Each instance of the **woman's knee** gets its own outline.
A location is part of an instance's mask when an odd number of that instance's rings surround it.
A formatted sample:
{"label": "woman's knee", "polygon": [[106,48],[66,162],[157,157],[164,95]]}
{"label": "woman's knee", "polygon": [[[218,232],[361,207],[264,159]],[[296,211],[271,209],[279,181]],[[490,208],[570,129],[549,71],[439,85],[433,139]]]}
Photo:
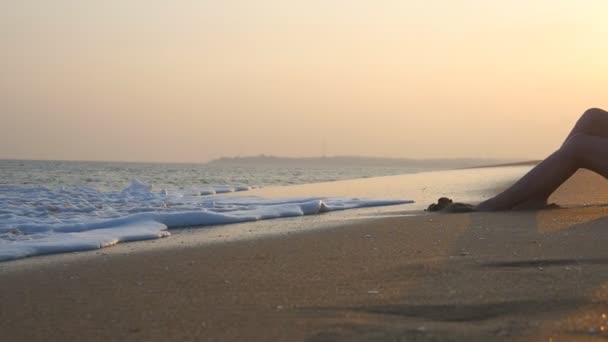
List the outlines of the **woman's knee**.
{"label": "woman's knee", "polygon": [[608,112],[605,111],[599,108],[590,108],[584,112],[581,116],[578,121],[579,124],[592,125],[600,123],[598,122],[603,122],[608,120]]}

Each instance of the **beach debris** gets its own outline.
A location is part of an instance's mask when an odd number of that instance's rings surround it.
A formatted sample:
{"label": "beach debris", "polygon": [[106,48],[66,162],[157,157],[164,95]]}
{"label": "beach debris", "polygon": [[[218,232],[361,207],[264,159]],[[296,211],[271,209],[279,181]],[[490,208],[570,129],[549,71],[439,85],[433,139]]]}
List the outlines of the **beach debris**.
{"label": "beach debris", "polygon": [[451,199],[446,197],[442,197],[438,199],[437,203],[430,204],[426,210],[432,212],[439,211],[443,211],[451,213],[459,213],[470,212],[474,211],[474,207],[472,205],[465,203],[455,202]]}
{"label": "beach debris", "polygon": [[367,238],[372,238],[373,236],[369,234],[368,234],[363,237]]}
{"label": "beach debris", "polygon": [[428,206],[427,211],[438,211],[442,210],[446,208],[451,204],[454,202],[450,199],[446,197],[442,197],[438,199],[437,203],[433,203]]}
{"label": "beach debris", "polygon": [[379,291],[378,290],[370,290],[366,293],[373,295],[375,295],[379,294]]}
{"label": "beach debris", "polygon": [[284,306],[283,305],[280,305],[276,306],[277,311],[278,310],[280,310],[284,309]]}

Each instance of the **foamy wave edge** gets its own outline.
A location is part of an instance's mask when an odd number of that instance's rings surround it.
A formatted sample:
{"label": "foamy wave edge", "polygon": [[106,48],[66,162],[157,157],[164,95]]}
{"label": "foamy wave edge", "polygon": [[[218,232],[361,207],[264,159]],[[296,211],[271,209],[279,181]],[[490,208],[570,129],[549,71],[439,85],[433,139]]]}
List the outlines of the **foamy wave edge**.
{"label": "foamy wave edge", "polygon": [[[205,196],[199,191],[184,191],[172,193],[163,190],[157,193],[152,192],[151,187],[135,180],[130,186],[121,192],[104,193],[88,188],[62,189],[55,191],[44,188],[10,187],[11,191],[0,191],[0,222],[4,221],[0,226],[0,262],[38,255],[81,251],[98,249],[124,242],[162,238],[171,235],[168,229],[191,226],[205,226],[311,215],[333,211],[378,206],[405,204],[414,202],[407,200],[381,200],[337,197],[331,198],[316,197],[283,199],[269,199],[257,197],[231,197]],[[243,187],[221,186],[219,192],[248,190]]]}

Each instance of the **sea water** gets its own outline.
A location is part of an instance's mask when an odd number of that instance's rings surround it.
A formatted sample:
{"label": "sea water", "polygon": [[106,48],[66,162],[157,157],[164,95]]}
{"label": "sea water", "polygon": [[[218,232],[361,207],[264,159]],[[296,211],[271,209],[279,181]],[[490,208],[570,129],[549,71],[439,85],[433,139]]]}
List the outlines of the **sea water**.
{"label": "sea water", "polygon": [[[0,261],[16,259],[34,255],[96,249],[122,242],[157,238],[170,236],[168,229],[189,226],[205,226],[309,215],[338,210],[408,203],[412,201],[401,199],[366,199],[342,197],[307,196],[277,199],[247,196],[246,191],[265,186],[296,184],[409,172],[403,168],[302,168],[253,166],[243,167],[228,167],[188,164],[163,164],[2,160],[0,164]],[[225,197],[220,194],[243,192],[244,195]]]}
{"label": "sea water", "polygon": [[[378,168],[370,174],[363,175],[355,170],[339,170],[328,168],[319,173],[319,168],[294,170],[277,168],[223,168],[194,165],[24,161],[0,161],[0,261],[12,260],[35,255],[97,249],[123,242],[168,237],[172,228],[187,227],[199,227],[310,215],[354,209],[406,204],[420,210],[422,204],[443,191],[468,199],[481,196],[477,191],[490,188],[501,182],[507,182],[523,173],[526,168],[498,168],[433,172],[424,172],[393,168]],[[320,183],[315,181],[339,179],[347,174],[352,178],[368,177],[372,178]],[[374,177],[401,172],[404,176]],[[292,186],[283,186],[294,182],[306,184]]]}
{"label": "sea water", "polygon": [[207,185],[260,186],[306,184],[349,179],[393,175],[427,171],[438,168],[426,167],[384,166],[332,166],[314,165],[310,166],[286,165],[279,166],[259,163],[246,165],[181,164],[107,162],[43,161],[9,160],[0,160],[0,185],[39,185],[49,187],[75,187],[86,186],[93,187],[101,191],[113,191],[127,188],[133,179],[137,179],[158,189],[188,189]]}

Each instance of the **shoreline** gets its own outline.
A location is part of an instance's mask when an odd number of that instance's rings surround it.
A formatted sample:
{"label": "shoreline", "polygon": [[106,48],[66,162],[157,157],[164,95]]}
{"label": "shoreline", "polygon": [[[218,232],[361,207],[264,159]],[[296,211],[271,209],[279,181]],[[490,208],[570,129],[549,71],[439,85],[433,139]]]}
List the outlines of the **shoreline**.
{"label": "shoreline", "polygon": [[185,248],[157,248],[129,254],[114,253],[88,258],[68,258],[39,267],[19,267],[2,273],[0,330],[7,339],[36,341],[77,339],[98,340],[278,340],[282,341],[433,340],[473,341],[504,340],[528,341],[549,340],[587,341],[604,339],[608,312],[608,250],[604,247],[608,236],[608,185],[602,177],[583,171],[567,182],[552,198],[566,208],[543,211],[421,215],[370,219],[330,228]]}
{"label": "shoreline", "polygon": [[502,167],[523,166],[534,166],[541,162],[543,160],[527,160],[529,161],[514,162],[510,163],[498,164],[486,165],[469,167],[464,169],[472,169],[487,168]]}
{"label": "shoreline", "polygon": [[[242,239],[261,238],[307,230],[314,230],[356,222],[360,220],[392,216],[421,215],[428,204],[443,196],[454,196],[462,201],[469,201],[475,198],[482,198],[496,192],[504,182],[510,181],[526,171],[525,167],[499,167],[479,170],[443,170],[420,173],[357,179],[329,182],[270,187],[250,190],[245,195],[241,192],[222,193],[219,197],[254,196],[273,199],[308,197],[312,196],[323,197],[371,198],[400,199],[416,198],[418,202],[408,204],[366,207],[342,211],[340,210],[314,215],[297,216],[289,219],[284,218],[253,221],[237,224],[168,228],[173,236],[158,239],[134,241],[116,244],[105,248],[86,251],[68,252],[68,254],[83,253],[106,254],[119,246],[128,245],[128,248],[119,248],[120,252],[129,253],[148,248],[163,248],[195,246]],[[37,258],[53,257],[53,253],[33,256]],[[16,261],[8,260],[0,263],[0,273],[4,264]],[[480,177],[488,179],[485,183],[477,181]],[[469,197],[464,197],[466,191]],[[50,261],[42,260],[44,264]]]}

